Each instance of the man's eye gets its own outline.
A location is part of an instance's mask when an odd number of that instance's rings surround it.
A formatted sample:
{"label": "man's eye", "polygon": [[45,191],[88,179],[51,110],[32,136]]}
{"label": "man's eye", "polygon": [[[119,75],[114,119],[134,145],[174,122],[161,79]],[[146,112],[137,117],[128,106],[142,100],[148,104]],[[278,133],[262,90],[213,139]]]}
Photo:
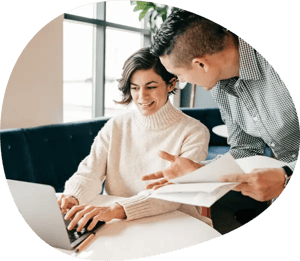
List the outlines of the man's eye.
{"label": "man's eye", "polygon": [[154,86],[149,86],[146,88],[150,89],[154,89],[158,87]]}

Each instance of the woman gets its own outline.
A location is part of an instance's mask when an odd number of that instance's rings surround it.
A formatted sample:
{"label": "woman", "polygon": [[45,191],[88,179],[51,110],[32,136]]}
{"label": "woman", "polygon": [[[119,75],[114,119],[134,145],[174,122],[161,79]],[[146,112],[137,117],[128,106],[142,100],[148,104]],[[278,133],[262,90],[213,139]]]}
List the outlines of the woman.
{"label": "woman", "polygon": [[[157,152],[163,150],[175,155],[180,155],[196,162],[206,160],[209,140],[209,132],[205,126],[197,120],[190,117],[173,107],[168,98],[170,94],[174,93],[177,79],[164,68],[157,57],[151,55],[148,48],[143,48],[128,58],[124,65],[122,77],[119,81],[119,88],[123,95],[123,99],[119,103],[127,105],[133,101],[138,109],[137,111],[131,111],[110,119],[97,135],[91,148],[90,154],[81,162],[76,173],[66,182],[64,194],[58,200],[63,212],[68,210],[65,219],[73,219],[68,227],[71,231],[79,221],[77,230],[81,231],[89,219],[93,219],[88,228],[92,229],[99,220],[108,221],[116,218],[131,220],[178,210],[182,211],[208,223],[211,225],[211,220],[201,216],[201,208],[178,203],[149,198],[150,191],[145,191],[145,183],[140,179],[143,175],[156,172],[167,167],[168,163],[158,157]],[[105,179],[105,191],[110,195],[125,197],[108,207],[102,207],[85,205],[100,193]]]}

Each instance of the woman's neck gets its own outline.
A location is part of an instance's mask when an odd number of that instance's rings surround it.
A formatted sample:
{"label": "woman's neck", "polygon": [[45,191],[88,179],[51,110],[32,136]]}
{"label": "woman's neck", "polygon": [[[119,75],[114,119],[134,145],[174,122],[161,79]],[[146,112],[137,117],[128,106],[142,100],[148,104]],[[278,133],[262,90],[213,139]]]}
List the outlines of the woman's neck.
{"label": "woman's neck", "polygon": [[137,111],[135,115],[138,126],[139,125],[144,128],[148,130],[159,130],[164,129],[172,125],[181,120],[182,116],[183,113],[175,108],[173,106],[169,100],[170,99],[168,99],[164,106],[161,108],[155,113],[151,115],[147,116],[142,115],[141,113]]}

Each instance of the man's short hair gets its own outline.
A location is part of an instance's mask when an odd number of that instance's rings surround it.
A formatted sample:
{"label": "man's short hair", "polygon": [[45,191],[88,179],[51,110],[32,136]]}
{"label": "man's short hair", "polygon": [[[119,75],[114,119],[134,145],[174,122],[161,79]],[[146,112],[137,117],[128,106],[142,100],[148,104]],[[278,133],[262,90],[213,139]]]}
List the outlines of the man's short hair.
{"label": "man's short hair", "polygon": [[150,50],[153,55],[158,56],[170,55],[171,53],[176,66],[189,66],[195,57],[201,58],[205,55],[210,55],[222,51],[226,43],[227,36],[229,33],[225,28],[205,18],[187,11],[179,9],[168,16],[168,17],[164,22],[161,27],[156,33]]}

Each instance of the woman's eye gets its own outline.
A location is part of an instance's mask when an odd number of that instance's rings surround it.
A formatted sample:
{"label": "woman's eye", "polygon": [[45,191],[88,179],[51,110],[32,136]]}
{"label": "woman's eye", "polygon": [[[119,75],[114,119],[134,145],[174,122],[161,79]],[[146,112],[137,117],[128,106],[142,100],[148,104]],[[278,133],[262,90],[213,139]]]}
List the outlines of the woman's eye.
{"label": "woman's eye", "polygon": [[137,87],[131,87],[131,90],[137,90]]}

